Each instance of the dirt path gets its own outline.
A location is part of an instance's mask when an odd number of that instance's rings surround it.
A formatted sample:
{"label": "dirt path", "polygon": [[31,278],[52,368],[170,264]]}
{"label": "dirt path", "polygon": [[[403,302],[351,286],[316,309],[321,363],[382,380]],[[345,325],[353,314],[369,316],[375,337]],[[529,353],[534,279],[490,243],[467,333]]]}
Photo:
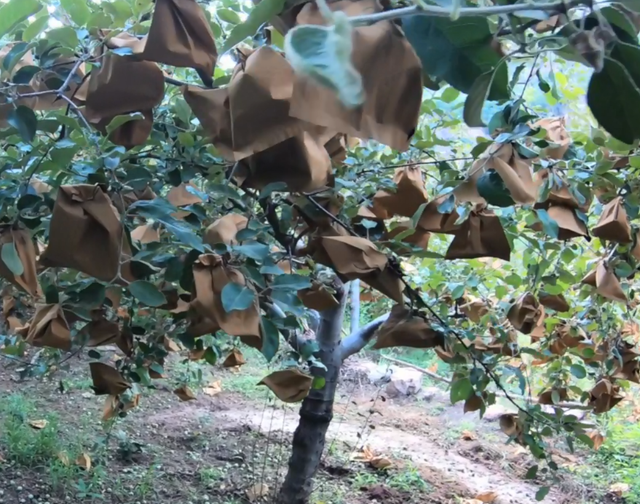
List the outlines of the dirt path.
{"label": "dirt path", "polygon": [[[442,479],[466,487],[472,496],[488,492],[495,492],[498,496],[493,504],[534,504],[537,487],[512,477],[485,464],[472,460],[440,446],[424,434],[416,434],[387,426],[377,426],[373,435],[368,436],[365,441],[376,452],[409,458],[419,468],[425,468],[431,473],[438,473]],[[255,405],[251,406],[241,405],[217,411],[212,414],[211,409],[194,404],[184,404],[180,409],[148,418],[153,423],[175,422],[179,423],[184,420],[201,416],[211,416],[226,429],[233,426],[249,426],[253,429],[268,435],[271,426],[277,426],[277,430],[292,434],[297,425],[297,413],[280,409],[269,409],[265,412]],[[360,444],[358,435],[362,432],[363,422],[355,423],[350,419],[333,421],[328,434],[328,440],[338,439],[354,447]],[[559,504],[563,501],[552,492],[544,502],[550,504]]]}

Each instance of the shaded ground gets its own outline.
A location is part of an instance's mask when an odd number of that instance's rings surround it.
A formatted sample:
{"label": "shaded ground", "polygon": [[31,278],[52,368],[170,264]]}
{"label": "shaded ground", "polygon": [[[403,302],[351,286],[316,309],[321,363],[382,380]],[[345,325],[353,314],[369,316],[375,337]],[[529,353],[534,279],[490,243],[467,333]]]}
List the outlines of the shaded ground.
{"label": "shaded ground", "polygon": [[[50,381],[18,382],[15,368],[0,368],[0,504],[26,503],[107,502],[128,504],[205,503],[236,504],[255,501],[272,502],[274,491],[284,479],[291,435],[297,423],[296,408],[273,402],[264,388],[254,386],[265,371],[247,365],[238,373],[203,365],[203,383],[210,381],[209,370],[222,382],[222,391],[212,397],[200,392],[197,401],[181,402],[171,391],[174,385],[157,379],[156,389],[145,394],[139,407],[110,427],[101,424],[102,400],[91,393],[86,362],[76,360],[68,372],[60,372]],[[495,492],[495,504],[526,504],[536,502],[534,496],[541,482],[522,479],[533,460],[518,446],[506,445],[496,423],[478,420],[474,415],[463,415],[461,407],[452,407],[443,393],[431,388],[427,399],[388,399],[383,389],[352,380],[341,384],[335,418],[329,433],[328,445],[312,500],[316,504],[406,503],[459,504],[482,494]],[[554,504],[586,504],[622,502],[606,496],[593,497],[590,489],[576,482],[565,473],[564,481],[555,487],[545,501]],[[385,471],[375,470],[367,464],[351,460],[364,444],[393,462],[393,466]],[[195,364],[175,364],[169,376],[192,376]],[[76,461],[83,452],[91,459],[91,469],[81,468]],[[47,427],[38,430],[28,424],[35,420],[47,420]]]}

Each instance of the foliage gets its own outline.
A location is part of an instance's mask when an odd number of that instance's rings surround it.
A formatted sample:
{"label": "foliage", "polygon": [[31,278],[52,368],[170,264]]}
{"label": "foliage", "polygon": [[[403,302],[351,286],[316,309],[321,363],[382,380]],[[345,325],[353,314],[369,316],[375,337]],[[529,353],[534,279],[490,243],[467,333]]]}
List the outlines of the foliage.
{"label": "foliage", "polygon": [[[324,367],[308,353],[295,351],[311,302],[303,295],[315,292],[332,304],[346,281],[359,278],[372,302],[404,304],[421,337],[402,344],[433,349],[453,369],[452,399],[481,414],[503,391],[520,410],[519,416],[505,419],[505,432],[553,468],[548,448],[558,434],[590,444],[585,425],[553,404],[576,401],[599,413],[609,411],[638,380],[635,276],[640,258],[637,222],[640,206],[635,173],[638,166],[638,29],[640,17],[633,2],[614,3],[598,10],[581,1],[534,6],[500,1],[485,7],[470,1],[449,17],[446,5],[395,6],[397,13],[382,12],[371,2],[330,3],[337,26],[312,28],[332,16],[308,3],[295,11],[277,0],[265,0],[254,7],[228,0],[200,5],[192,0],[118,0],[90,3],[79,0],[11,0],[0,5],[0,143],[0,275],[7,281],[3,309],[7,324],[1,355],[21,364],[24,375],[49,373],[80,352],[100,361],[99,345],[117,344],[123,355],[115,367],[91,367],[95,392],[107,394],[112,416],[125,414],[155,377],[162,376],[164,358],[172,351],[188,350],[190,359],[214,364],[236,347],[236,337],[282,367]],[[34,362],[22,361],[28,344],[45,348]],[[548,107],[561,105],[570,112],[567,118],[546,118]],[[281,48],[294,46],[298,60],[282,58]],[[540,396],[547,408],[511,396]],[[364,105],[357,91],[343,85],[363,82]],[[385,329],[403,333],[401,320]],[[401,15],[401,28],[384,20]],[[354,44],[343,43],[352,29]]]}

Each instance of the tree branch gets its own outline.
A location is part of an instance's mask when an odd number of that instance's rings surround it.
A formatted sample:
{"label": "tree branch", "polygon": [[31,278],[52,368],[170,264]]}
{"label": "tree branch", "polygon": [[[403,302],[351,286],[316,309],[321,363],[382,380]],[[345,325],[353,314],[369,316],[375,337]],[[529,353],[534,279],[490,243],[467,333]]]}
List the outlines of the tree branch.
{"label": "tree branch", "polygon": [[[547,3],[530,2],[511,5],[500,5],[485,7],[464,7],[459,9],[456,13],[459,17],[478,16],[488,16],[504,14],[514,14],[521,11],[534,10],[547,12],[553,14],[566,13],[569,9],[580,6],[586,6],[590,4],[590,0],[570,0],[561,2]],[[396,19],[416,15],[420,15],[436,17],[452,17],[452,10],[448,8],[426,5],[425,6],[413,5],[413,6],[390,10],[368,15],[356,16],[349,18],[350,23],[354,25],[367,25],[375,23],[379,21]]]}
{"label": "tree branch", "polygon": [[370,322],[355,332],[343,339],[340,345],[340,352],[342,361],[346,360],[347,358],[363,349],[371,340],[377,330],[388,318],[389,314],[387,313]]}

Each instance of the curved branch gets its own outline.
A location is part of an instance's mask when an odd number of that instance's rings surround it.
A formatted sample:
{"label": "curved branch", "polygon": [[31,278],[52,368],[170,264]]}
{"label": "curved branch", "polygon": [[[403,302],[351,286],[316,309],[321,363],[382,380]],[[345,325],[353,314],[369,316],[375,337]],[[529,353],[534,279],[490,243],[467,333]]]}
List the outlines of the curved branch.
{"label": "curved branch", "polygon": [[[521,11],[534,10],[547,12],[551,14],[565,13],[568,9],[580,6],[587,6],[591,3],[590,0],[571,0],[549,3],[529,2],[509,5],[500,5],[485,7],[464,7],[459,9],[456,13],[459,17],[478,16],[487,16],[505,14],[514,14]],[[437,17],[452,17],[452,10],[449,8],[427,5],[422,6],[416,5],[390,10],[368,15],[356,16],[349,18],[350,23],[354,25],[366,25],[385,20],[391,20],[409,16],[418,15]]]}
{"label": "curved branch", "polygon": [[379,317],[343,339],[340,345],[340,353],[342,361],[346,360],[347,358],[363,349],[371,340],[377,330],[388,318],[389,314],[388,313]]}

